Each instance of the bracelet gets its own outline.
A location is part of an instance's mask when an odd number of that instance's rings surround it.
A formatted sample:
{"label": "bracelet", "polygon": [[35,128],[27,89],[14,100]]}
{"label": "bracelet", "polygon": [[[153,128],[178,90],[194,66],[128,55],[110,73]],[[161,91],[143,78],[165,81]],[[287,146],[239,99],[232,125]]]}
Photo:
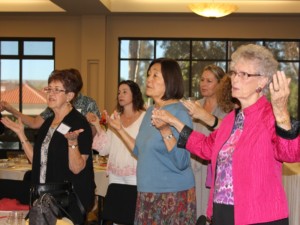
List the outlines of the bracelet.
{"label": "bracelet", "polygon": [[175,136],[173,135],[172,133],[168,135],[163,137],[164,140],[169,140]]}
{"label": "bracelet", "polygon": [[213,115],[215,118],[214,124],[212,126],[208,126],[208,128],[213,130],[214,129],[217,127],[219,121],[218,117],[217,117],[214,115]]}
{"label": "bracelet", "polygon": [[21,141],[21,145],[23,145],[27,142],[29,142],[29,140],[27,139],[23,140],[25,141]]}

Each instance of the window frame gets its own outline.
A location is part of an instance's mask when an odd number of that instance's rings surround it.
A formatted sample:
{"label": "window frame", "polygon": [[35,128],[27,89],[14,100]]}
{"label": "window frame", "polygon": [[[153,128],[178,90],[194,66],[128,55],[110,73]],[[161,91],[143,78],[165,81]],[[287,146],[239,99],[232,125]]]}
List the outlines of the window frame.
{"label": "window frame", "polygon": [[[271,42],[297,42],[299,48],[300,44],[300,39],[276,39],[254,38],[256,39],[250,38],[165,38],[147,37],[149,38],[141,37],[119,37],[119,49],[118,60],[119,64],[118,71],[118,83],[122,80],[121,76],[121,72],[122,68],[121,63],[126,60],[127,61],[147,61],[145,60],[151,61],[157,58],[157,54],[156,50],[158,41],[190,41],[190,56],[188,60],[177,58],[173,58],[179,62],[185,61],[189,63],[188,76],[188,96],[192,96],[192,80],[193,76],[192,71],[193,62],[225,62],[225,71],[228,71],[229,62],[231,61],[229,51],[230,47],[230,43],[235,42],[244,42],[245,44],[248,42],[262,42],[262,46],[266,46],[266,43]],[[214,41],[225,42],[226,49],[225,50],[225,59],[216,59],[212,58],[200,59],[193,59],[192,52],[192,43],[196,41]],[[121,53],[122,41],[154,41],[153,50],[153,58],[131,58],[121,57]],[[300,68],[298,68],[298,103],[297,112],[298,120],[300,117],[300,85]],[[288,59],[290,60],[284,59],[277,59],[279,63],[296,63],[300,66],[300,53],[298,49],[299,56],[298,54],[298,60]]]}
{"label": "window frame", "polygon": [[[0,37],[0,42],[7,41],[18,42],[18,51],[17,55],[11,55],[7,54],[5,55],[1,53],[1,44],[0,47],[0,60],[11,60],[9,59],[19,60],[19,97],[18,95],[19,101],[19,111],[23,113],[23,104],[22,100],[23,96],[23,60],[53,60],[53,65],[55,69],[55,38],[51,37],[40,38],[28,37]],[[25,49],[24,44],[26,42],[31,42],[29,41],[36,42],[52,42],[52,55],[36,55],[32,54],[28,55],[24,54]],[[6,149],[0,149],[1,150],[21,150],[22,148],[21,144],[19,140],[15,134],[11,132],[6,132],[0,136],[0,141],[3,142],[7,141],[12,143],[18,142],[18,148]],[[33,142],[35,137],[37,133],[37,129],[32,129],[25,126],[25,132],[29,140]],[[1,62],[0,65],[0,82],[2,82],[1,69]]]}

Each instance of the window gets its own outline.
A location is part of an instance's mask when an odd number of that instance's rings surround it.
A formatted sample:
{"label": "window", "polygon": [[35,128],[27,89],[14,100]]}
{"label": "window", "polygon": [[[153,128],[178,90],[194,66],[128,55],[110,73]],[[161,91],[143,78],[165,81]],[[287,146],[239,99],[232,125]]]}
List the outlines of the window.
{"label": "window", "polygon": [[[46,86],[49,75],[54,69],[54,58],[55,54],[54,47],[55,42],[53,38],[0,38],[0,72],[1,88],[0,97],[2,101],[6,101],[12,105],[13,107],[27,115],[38,115],[47,107],[46,96],[42,89]],[[5,133],[0,138],[0,149],[19,149],[20,146],[14,133],[7,129]],[[33,130],[29,129],[26,129],[30,138],[33,134]],[[8,112],[4,111],[2,115],[10,115]]]}
{"label": "window", "polygon": [[211,64],[215,64],[221,67],[227,72],[231,55],[240,45],[252,43],[266,46],[271,50],[279,62],[279,70],[283,70],[287,76],[291,77],[292,81],[290,85],[291,91],[289,102],[289,111],[294,118],[299,118],[299,66],[300,62],[299,51],[300,40],[252,40],[244,39],[240,40],[236,39],[150,39],[140,39],[120,38],[119,60],[119,81],[128,79],[133,80],[139,84],[143,93],[145,92],[146,71],[151,61],[156,58],[167,57],[176,59],[181,67],[183,76],[186,96],[193,96],[201,98],[198,88],[199,80],[199,75],[205,66]]}

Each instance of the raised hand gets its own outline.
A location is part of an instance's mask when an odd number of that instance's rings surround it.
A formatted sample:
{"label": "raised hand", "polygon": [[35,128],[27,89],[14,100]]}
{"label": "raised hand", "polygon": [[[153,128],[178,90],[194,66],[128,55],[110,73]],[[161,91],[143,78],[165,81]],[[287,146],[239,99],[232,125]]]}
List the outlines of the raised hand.
{"label": "raised hand", "polygon": [[89,123],[95,126],[99,125],[99,119],[96,114],[89,112],[86,114],[86,117]]}
{"label": "raised hand", "polygon": [[64,135],[67,140],[68,138],[68,141],[75,142],[73,141],[77,141],[77,139],[80,133],[84,131],[84,129],[80,129],[76,130],[69,132]]}
{"label": "raised hand", "polygon": [[269,86],[269,88],[271,95],[271,102],[275,118],[278,125],[286,129],[287,129],[291,126],[290,123],[290,116],[288,110],[288,99],[290,92],[289,84],[290,84],[291,79],[286,77],[285,73],[282,71],[278,71],[277,73],[273,75],[273,79]]}
{"label": "raised hand", "polygon": [[7,117],[2,117],[1,122],[7,127],[16,133],[17,135],[24,134],[24,124],[22,122],[20,116],[17,121],[13,121]]}
{"label": "raised hand", "polygon": [[168,124],[171,125],[172,121],[174,118],[176,119],[172,114],[165,110],[159,109],[153,109],[152,113],[151,120],[152,125],[158,128]]}
{"label": "raised hand", "polygon": [[9,103],[5,101],[1,101],[0,104],[0,112],[5,111],[5,110],[9,112],[10,112],[14,109],[13,108]]}
{"label": "raised hand", "polygon": [[205,110],[201,105],[199,102],[196,102],[184,100],[183,102],[182,100],[183,105],[188,109],[188,112],[189,114],[192,118],[201,120],[205,122],[207,122],[207,117],[210,118],[210,113]]}
{"label": "raised hand", "polygon": [[151,118],[152,120],[152,125],[153,125],[158,129],[162,129],[168,125],[172,126],[180,132],[184,125],[184,124],[173,115],[167,111],[165,110],[160,109],[158,110],[154,110],[153,109]]}
{"label": "raised hand", "polygon": [[108,123],[110,127],[114,128],[116,130],[120,130],[122,129],[122,125],[120,115],[117,111],[114,111],[111,117],[108,116],[106,111],[103,112],[106,114],[106,118]]}

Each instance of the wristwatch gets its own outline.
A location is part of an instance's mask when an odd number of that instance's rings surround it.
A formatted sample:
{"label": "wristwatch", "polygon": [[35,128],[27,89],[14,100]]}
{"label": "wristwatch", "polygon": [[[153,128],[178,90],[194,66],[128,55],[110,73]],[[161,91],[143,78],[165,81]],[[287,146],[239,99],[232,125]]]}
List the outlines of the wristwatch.
{"label": "wristwatch", "polygon": [[69,148],[74,149],[78,147],[78,144],[75,145],[74,143],[73,145],[69,145]]}

